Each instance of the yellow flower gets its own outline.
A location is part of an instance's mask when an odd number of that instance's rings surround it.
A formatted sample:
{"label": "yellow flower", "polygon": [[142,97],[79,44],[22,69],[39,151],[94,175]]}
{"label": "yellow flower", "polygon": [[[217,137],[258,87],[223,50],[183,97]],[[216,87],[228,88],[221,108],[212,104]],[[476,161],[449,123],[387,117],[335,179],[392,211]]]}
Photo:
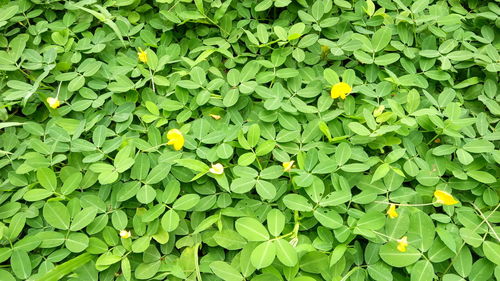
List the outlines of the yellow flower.
{"label": "yellow flower", "polygon": [[173,145],[174,149],[177,150],[181,150],[183,146],[185,141],[183,135],[181,131],[177,129],[172,129],[168,131],[167,135],[167,139],[169,140],[167,143],[167,145]]}
{"label": "yellow flower", "polygon": [[407,236],[406,236],[402,237],[403,238],[397,240],[398,244],[397,246],[397,250],[401,252],[406,252],[407,249],[406,249],[408,245]]}
{"label": "yellow flower", "polygon": [[209,114],[209,116],[216,120],[220,120],[221,118],[221,116],[219,115],[213,114]]}
{"label": "yellow flower", "polygon": [[46,98],[48,99],[46,100],[50,107],[54,109],[58,108],[60,106],[60,102],[57,98],[49,97],[50,98]]}
{"label": "yellow flower", "polygon": [[384,105],[380,105],[378,108],[373,111],[373,116],[376,117],[380,116],[383,112],[385,108],[385,106]]}
{"label": "yellow flower", "polygon": [[331,91],[331,97],[335,99],[336,98],[340,97],[341,99],[345,99],[346,97],[352,90],[351,86],[344,82],[340,82],[332,86]]}
{"label": "yellow flower", "polygon": [[218,163],[217,164],[213,164],[211,168],[209,170],[211,173],[219,175],[223,174],[224,170],[224,168],[222,164]]}
{"label": "yellow flower", "polygon": [[388,215],[391,219],[399,217],[398,216],[398,214],[396,210],[396,205],[394,204],[390,204],[389,209],[388,207],[387,213]]}
{"label": "yellow flower", "polygon": [[126,230],[121,230],[119,234],[121,238],[126,239],[131,237],[131,232]]}
{"label": "yellow flower", "polygon": [[147,53],[140,48],[139,47],[138,57],[139,61],[144,62],[142,63],[147,63],[148,60]]}
{"label": "yellow flower", "polygon": [[290,171],[294,163],[293,159],[292,161],[287,162],[283,162],[282,164],[284,172],[286,172]]}
{"label": "yellow flower", "polygon": [[436,199],[436,203],[440,203],[446,205],[453,205],[459,203],[452,195],[444,191],[438,190],[437,189],[434,193],[434,195]]}

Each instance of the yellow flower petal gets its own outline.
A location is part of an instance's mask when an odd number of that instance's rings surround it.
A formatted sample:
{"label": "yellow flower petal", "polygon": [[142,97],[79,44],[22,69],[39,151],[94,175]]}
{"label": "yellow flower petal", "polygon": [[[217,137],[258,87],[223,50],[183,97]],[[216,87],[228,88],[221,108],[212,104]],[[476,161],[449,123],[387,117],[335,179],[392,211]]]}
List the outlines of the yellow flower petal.
{"label": "yellow flower petal", "polygon": [[167,145],[173,145],[174,149],[177,150],[181,150],[184,145],[185,140],[184,139],[182,132],[177,129],[172,129],[167,132],[167,139],[169,140],[167,143]]}
{"label": "yellow flower petal", "polygon": [[60,101],[57,99],[52,97],[48,97],[50,98],[46,98],[48,99],[46,100],[49,105],[49,107],[53,108],[54,109],[58,108],[60,105]]}
{"label": "yellow flower petal", "polygon": [[220,120],[221,118],[221,116],[219,115],[213,114],[209,114],[209,116],[216,120]]}
{"label": "yellow flower petal", "polygon": [[126,230],[121,230],[119,234],[121,238],[126,239],[131,237],[131,232]]}
{"label": "yellow flower petal", "polygon": [[286,172],[290,171],[294,163],[294,160],[287,162],[283,162],[282,164],[284,172]]}
{"label": "yellow flower petal", "polygon": [[140,48],[139,47],[138,57],[139,61],[144,62],[142,63],[147,63],[148,60],[147,53]]}
{"label": "yellow flower petal", "polygon": [[383,112],[385,108],[385,106],[384,105],[380,105],[378,108],[373,111],[373,116],[376,117],[380,116]]}
{"label": "yellow flower petal", "polygon": [[437,189],[434,193],[434,195],[436,199],[436,203],[440,203],[446,205],[453,205],[459,203],[459,201],[455,199],[452,195],[444,191],[438,190]]}
{"label": "yellow flower petal", "polygon": [[217,164],[213,164],[211,168],[209,170],[211,173],[219,175],[223,174],[224,170],[224,168],[222,164],[218,163]]}
{"label": "yellow flower petal", "polygon": [[390,204],[389,209],[388,207],[387,213],[388,215],[391,219],[399,217],[398,216],[398,214],[396,210],[396,205],[394,204]]}
{"label": "yellow flower petal", "polygon": [[406,252],[408,244],[407,237],[408,236],[406,236],[402,237],[403,238],[397,240],[398,244],[397,246],[397,250],[401,252]]}
{"label": "yellow flower petal", "polygon": [[335,99],[336,98],[341,97],[339,98],[345,99],[347,94],[349,94],[352,90],[351,86],[344,82],[340,82],[332,86],[331,91],[331,97]]}

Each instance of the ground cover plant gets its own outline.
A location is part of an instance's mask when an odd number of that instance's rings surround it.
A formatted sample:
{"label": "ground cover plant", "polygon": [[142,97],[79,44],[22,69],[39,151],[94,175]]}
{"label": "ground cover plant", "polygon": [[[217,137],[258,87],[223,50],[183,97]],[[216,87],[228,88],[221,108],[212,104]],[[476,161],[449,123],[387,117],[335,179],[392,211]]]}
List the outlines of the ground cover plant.
{"label": "ground cover plant", "polygon": [[463,0],[102,0],[62,1],[56,0],[0,0],[0,281],[27,280],[163,280],[344,281],[348,280],[481,281],[500,279],[499,197],[500,157],[500,96],[498,92],[500,7],[497,1]]}

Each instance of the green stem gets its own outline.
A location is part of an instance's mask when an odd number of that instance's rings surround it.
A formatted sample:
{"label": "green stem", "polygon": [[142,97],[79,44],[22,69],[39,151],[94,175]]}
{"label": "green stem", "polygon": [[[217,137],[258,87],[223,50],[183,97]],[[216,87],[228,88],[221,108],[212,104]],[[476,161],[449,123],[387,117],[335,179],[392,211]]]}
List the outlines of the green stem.
{"label": "green stem", "polygon": [[194,260],[196,275],[196,277],[198,281],[202,281],[202,279],[199,266],[199,262],[198,249],[200,245],[200,243],[197,243],[194,247]]}
{"label": "green stem", "polygon": [[435,203],[430,203],[414,204],[407,204],[395,203],[380,201],[375,201],[375,203],[390,205],[401,206],[412,206],[416,207],[421,206],[429,206],[434,204]]}

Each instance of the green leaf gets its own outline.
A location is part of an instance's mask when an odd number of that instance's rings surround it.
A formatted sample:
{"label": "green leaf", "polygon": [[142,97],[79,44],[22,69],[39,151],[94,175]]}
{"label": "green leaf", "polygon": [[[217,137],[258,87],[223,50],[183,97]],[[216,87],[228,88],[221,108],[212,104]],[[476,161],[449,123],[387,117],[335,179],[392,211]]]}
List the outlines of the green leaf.
{"label": "green leaf", "polygon": [[246,245],[248,244],[247,240],[235,231],[230,229],[223,229],[223,230],[216,232],[213,237],[217,244],[226,249],[231,250],[237,250],[241,249]]}
{"label": "green leaf", "polygon": [[[411,9],[412,13],[416,14],[422,11],[427,7],[428,7],[429,1],[429,0],[416,0],[412,5],[410,9]],[[411,280],[413,281],[413,279]]]}
{"label": "green leaf", "polygon": [[385,216],[381,213],[373,211],[371,211],[366,213],[358,220],[357,227],[359,228],[371,230],[375,230],[379,229],[383,227],[385,223]]}
{"label": "green leaf", "polygon": [[65,243],[66,248],[72,252],[77,253],[84,251],[88,246],[89,244],[89,240],[88,236],[82,233],[71,233],[66,240]]}
{"label": "green leaf", "polygon": [[91,206],[92,207],[87,207],[78,212],[73,219],[71,224],[70,231],[76,231],[80,230],[90,224],[95,218],[97,214],[97,210],[95,207]]}
{"label": "green leaf", "polygon": [[45,188],[50,191],[54,192],[56,190],[57,186],[57,179],[55,174],[54,171],[48,168],[41,168],[37,170],[37,178],[41,186]]}
{"label": "green leaf", "polygon": [[460,231],[460,235],[464,242],[476,248],[477,247],[479,247],[483,242],[483,240],[479,234],[472,230],[467,228],[461,228]]}
{"label": "green leaf", "polygon": [[70,215],[65,205],[60,202],[56,201],[49,201],[44,204],[43,210],[43,216],[46,221],[52,226],[59,229],[66,230],[70,227]]}
{"label": "green leaf", "polygon": [[385,66],[393,63],[399,60],[400,56],[399,54],[395,53],[389,53],[391,54],[386,54],[379,56],[378,56],[374,59],[374,63],[378,65]]}
{"label": "green leaf", "polygon": [[0,269],[0,279],[6,281],[16,281],[16,280],[12,274],[7,271],[6,271],[2,269]]}
{"label": "green leaf", "polygon": [[495,183],[497,180],[494,176],[484,171],[469,171],[468,170],[467,175],[478,181],[483,183],[490,184]]}
{"label": "green leaf", "polygon": [[463,247],[453,261],[453,266],[456,272],[463,277],[467,277],[470,273],[472,268],[472,256],[468,247]]}
{"label": "green leaf", "polygon": [[260,138],[260,128],[258,124],[253,124],[249,127],[247,135],[248,144],[249,142],[250,147],[255,147]]}
{"label": "green leaf", "polygon": [[366,127],[361,124],[357,122],[350,122],[348,126],[350,130],[351,130],[356,134],[362,136],[366,136],[370,135],[370,132]]}
{"label": "green leaf", "polygon": [[255,155],[258,156],[263,156],[271,152],[275,148],[276,144],[277,143],[273,140],[267,140],[258,145],[255,151]]}
{"label": "green leaf", "polygon": [[482,248],[486,258],[497,265],[500,265],[500,244],[489,241],[485,241]]}
{"label": "green leaf", "polygon": [[65,276],[75,271],[79,268],[83,266],[95,257],[88,253],[84,253],[67,261],[53,268],[37,279],[37,281],[56,281],[61,279]]}
{"label": "green leaf", "polygon": [[238,159],[238,165],[245,166],[247,166],[253,163],[256,159],[256,154],[252,152],[247,152],[249,153],[242,154]]}
{"label": "green leaf", "polygon": [[208,172],[209,168],[209,166],[202,162],[198,160],[192,159],[178,159],[174,161],[181,166],[191,169],[198,172]]}
{"label": "green leaf", "polygon": [[161,164],[156,166],[149,172],[149,173],[145,181],[146,184],[155,184],[163,180],[168,174],[171,168],[171,166],[169,165]]}
{"label": "green leaf", "polygon": [[390,170],[390,166],[388,163],[384,163],[377,167],[372,177],[371,182],[372,183],[386,176],[387,174]]}
{"label": "green leaf", "polygon": [[273,4],[272,0],[265,0],[259,3],[259,4],[255,6],[255,11],[259,12],[260,11],[264,11],[270,8],[272,5]]}
{"label": "green leaf", "polygon": [[10,52],[9,52],[14,61],[17,61],[21,56],[26,46],[26,44],[29,38],[29,34],[20,34],[10,41]]}
{"label": "green leaf", "polygon": [[290,267],[295,266],[298,262],[298,257],[297,252],[294,247],[291,246],[290,243],[285,240],[281,239],[279,239],[274,242],[275,245],[276,243],[276,255],[279,261],[285,265],[286,266]]}
{"label": "green leaf", "polygon": [[138,191],[136,195],[137,200],[141,203],[146,204],[151,203],[154,199],[156,195],[156,191],[151,186],[147,185],[143,186],[138,190]]}
{"label": "green leaf", "polygon": [[11,18],[18,12],[19,6],[17,5],[12,5],[9,7],[4,7],[2,14],[0,17],[0,22],[3,21],[9,20]]}
{"label": "green leaf", "polygon": [[54,192],[44,189],[30,189],[32,190],[28,190],[23,196],[23,199],[27,201],[37,201],[42,200],[46,198],[51,196],[53,193]]}
{"label": "green leaf", "polygon": [[417,248],[422,251],[426,251],[430,248],[434,241],[435,233],[435,227],[433,222],[431,218],[423,212],[419,211],[414,213],[410,217],[410,228],[408,234],[412,234],[421,239],[417,240]]}
{"label": "green leaf", "polygon": [[236,230],[240,234],[249,241],[265,241],[269,239],[269,234],[267,230],[259,221],[254,218],[247,217],[243,217],[238,219],[235,224]]}
{"label": "green leaf", "polygon": [[115,255],[109,252],[107,252],[99,256],[96,261],[96,266],[104,266],[111,265],[120,261],[122,258],[121,256]]}
{"label": "green leaf", "polygon": [[72,80],[68,85],[68,90],[72,92],[77,91],[84,86],[85,82],[85,77],[83,76],[78,76]]}
{"label": "green leaf", "polygon": [[182,196],[175,201],[172,207],[173,209],[178,210],[188,210],[194,207],[200,200],[200,196],[197,194],[187,194],[183,196]]}
{"label": "green leaf", "polygon": [[349,201],[352,197],[351,193],[348,191],[335,191],[326,195],[319,203],[320,205],[325,207],[328,206],[336,206]]}
{"label": "green leaf", "polygon": [[329,267],[328,264],[328,258],[326,254],[316,251],[311,251],[301,256],[299,264],[300,268],[301,269],[306,272],[319,274],[326,271]]}
{"label": "green leaf", "polygon": [[149,247],[151,239],[151,237],[147,236],[143,236],[134,241],[131,248],[134,253],[143,253]]}
{"label": "green leaf", "polygon": [[377,52],[380,51],[386,47],[389,43],[391,39],[392,33],[391,29],[387,27],[382,27],[375,32],[372,39],[373,52]]}
{"label": "green leaf", "polygon": [[343,221],[341,216],[335,211],[331,209],[321,208],[316,209],[318,210],[314,210],[314,216],[322,225],[331,229],[336,229],[342,226],[343,225]]}
{"label": "green leaf", "polygon": [[252,252],[251,256],[251,260],[252,264],[255,268],[259,269],[267,267],[272,264],[276,256],[276,246],[274,241],[266,241],[257,246]]}
{"label": "green leaf", "polygon": [[235,281],[244,280],[243,276],[234,268],[230,265],[225,262],[221,261],[215,261],[211,263],[210,264],[210,269],[220,278],[226,281]]}
{"label": "green leaf", "polygon": [[19,250],[13,250],[11,258],[11,262],[12,270],[17,278],[26,280],[31,274],[32,272],[32,267],[31,262],[29,256],[25,251]]}
{"label": "green leaf", "polygon": [[296,194],[288,194],[283,198],[283,202],[289,209],[306,212],[314,210],[313,209],[313,208],[306,198],[300,195]]}
{"label": "green leaf", "polygon": [[326,68],[323,73],[323,75],[325,79],[330,85],[334,85],[340,82],[340,81],[339,77],[335,71],[329,68]]}
{"label": "green leaf", "polygon": [[269,200],[273,199],[276,195],[276,190],[275,186],[271,183],[267,181],[261,180],[257,180],[256,183],[256,189],[257,193],[261,196],[262,199]]}
{"label": "green leaf", "polygon": [[350,159],[352,154],[352,150],[349,144],[343,142],[339,144],[335,152],[335,158],[338,165],[343,165]]}
{"label": "green leaf", "polygon": [[164,230],[169,232],[173,231],[179,226],[180,220],[179,216],[175,210],[168,210],[163,216],[161,220],[161,225]]}
{"label": "green leaf", "polygon": [[346,171],[344,172],[357,173],[362,172],[367,170],[371,167],[370,166],[362,163],[355,163],[351,164],[348,164],[341,167],[341,170]]}
{"label": "green leaf", "polygon": [[267,222],[269,233],[274,236],[279,236],[283,230],[285,226],[286,219],[285,216],[280,210],[276,209],[273,209],[267,213]]}
{"label": "green leaf", "polygon": [[473,153],[484,153],[493,152],[494,148],[494,144],[486,140],[476,139],[465,144],[463,147],[466,151]]}
{"label": "green leaf", "polygon": [[256,182],[256,180],[254,179],[242,178],[238,178],[234,180],[233,180],[230,187],[231,191],[235,192],[236,193],[244,193],[248,192],[255,186]]}
{"label": "green leaf", "polygon": [[371,277],[375,280],[380,281],[385,280],[389,281],[393,280],[393,277],[391,272],[389,268],[381,263],[376,263],[367,267],[367,270],[370,276]]}
{"label": "green leaf", "polygon": [[421,254],[418,250],[411,246],[408,246],[406,252],[401,252],[397,250],[397,243],[393,241],[386,244],[380,247],[379,254],[383,261],[392,266],[397,267],[405,267],[413,264],[421,258]]}
{"label": "green leaf", "polygon": [[412,267],[411,274],[411,281],[430,281],[434,280],[434,269],[432,263],[426,260],[420,260]]}

